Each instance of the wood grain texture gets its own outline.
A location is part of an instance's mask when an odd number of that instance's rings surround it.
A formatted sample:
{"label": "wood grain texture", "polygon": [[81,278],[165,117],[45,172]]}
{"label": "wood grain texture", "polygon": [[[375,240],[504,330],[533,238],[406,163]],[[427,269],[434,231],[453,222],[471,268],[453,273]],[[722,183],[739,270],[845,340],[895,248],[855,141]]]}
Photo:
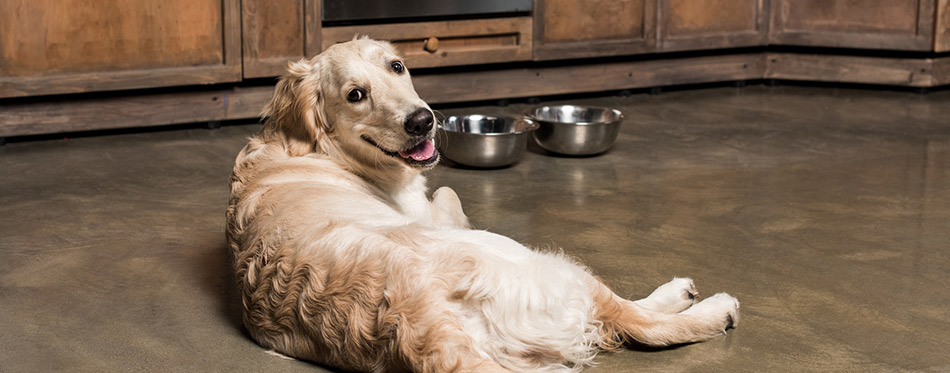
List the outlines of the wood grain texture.
{"label": "wood grain texture", "polygon": [[51,1],[0,0],[0,97],[53,94],[238,81],[241,76],[241,61],[239,0],[113,1],[98,2],[77,0]]}
{"label": "wood grain texture", "polygon": [[437,103],[588,92],[722,81],[756,79],[762,76],[764,69],[763,55],[757,53],[677,59],[661,59],[645,61],[537,68],[527,68],[419,76],[414,77],[414,85],[422,98],[428,102]]}
{"label": "wood grain texture", "polygon": [[661,0],[661,14],[665,15],[660,23],[665,31],[664,35],[669,38],[686,37],[715,33],[753,32],[758,28],[757,19],[761,7],[759,0]]}
{"label": "wood grain texture", "polygon": [[657,33],[658,49],[666,51],[683,50],[694,50],[767,45],[769,4],[767,0],[660,0],[658,11],[658,28]]}
{"label": "wood grain texture", "polygon": [[5,76],[33,76],[64,73],[218,64],[223,63],[222,2],[218,0],[125,1],[121,0],[92,1],[84,0],[2,0],[0,4],[0,52],[2,60],[0,71]]}
{"label": "wood grain texture", "polygon": [[937,4],[934,29],[934,52],[945,52],[950,51],[950,0],[937,0]]}
{"label": "wood grain texture", "polygon": [[253,118],[260,115],[260,111],[273,94],[273,86],[252,88],[235,88],[231,89],[160,94],[131,95],[105,98],[93,98],[78,100],[43,102],[17,105],[0,103],[0,137],[120,128],[127,128],[234,119]]}
{"label": "wood grain texture", "polygon": [[932,59],[912,59],[868,57],[829,55],[813,55],[782,53],[769,53],[767,58],[768,66],[764,77],[771,79],[780,79],[873,84],[918,87],[929,87],[934,85],[932,63]]}
{"label": "wood grain texture", "polygon": [[646,0],[592,0],[588,1],[566,0],[545,0],[545,7],[542,15],[543,21],[546,26],[543,39],[544,43],[612,39],[636,39],[644,37],[644,16],[646,9]]}
{"label": "wood grain texture", "polygon": [[933,47],[935,0],[772,0],[770,42],[776,44],[811,46],[924,51],[931,51]]}
{"label": "wood grain texture", "polygon": [[796,0],[783,2],[783,7],[779,9],[785,17],[785,27],[790,30],[824,31],[833,32],[899,33],[904,34],[915,34],[917,30],[919,0]]}
{"label": "wood grain texture", "polygon": [[224,39],[221,47],[224,51],[224,59],[222,64],[216,67],[223,67],[223,70],[234,74],[234,80],[240,80],[242,59],[241,34],[241,19],[240,0],[221,0],[223,9],[222,20],[223,27],[222,32]]}
{"label": "wood grain texture", "polygon": [[535,17],[539,19],[534,29],[535,37],[534,60],[549,60],[622,55],[655,51],[656,39],[656,1],[636,0],[613,1],[609,0],[582,1],[566,0],[535,0]]}
{"label": "wood grain texture", "polygon": [[933,82],[932,86],[937,86],[950,85],[950,57],[941,57],[941,58],[932,59]]}
{"label": "wood grain texture", "polygon": [[[930,87],[950,84],[950,57],[931,59],[910,59],[776,53],[746,53],[739,54],[578,65],[484,70],[471,72],[419,74],[414,76],[414,84],[421,97],[431,103],[443,103],[627,89],[736,80],[779,79],[880,84],[916,87]],[[117,128],[149,126],[218,120],[255,118],[273,94],[273,86],[248,87],[161,94],[146,94],[20,104],[0,101],[0,137]]]}
{"label": "wood grain texture", "polygon": [[322,38],[321,34],[322,24],[322,0],[305,0],[305,6],[304,10],[305,20],[305,55],[309,57],[317,54],[322,51]]}
{"label": "wood grain texture", "polygon": [[[356,35],[365,35],[372,38],[391,41],[402,53],[408,66],[412,68],[480,64],[531,60],[533,43],[532,17],[507,18],[375,25],[327,27],[322,29],[322,43],[324,49],[336,43],[349,41]],[[434,53],[424,49],[424,41],[431,37],[439,38],[439,48]]]}
{"label": "wood grain texture", "polygon": [[250,78],[280,75],[286,68],[287,62],[294,59],[299,59],[305,57],[305,35],[304,26],[305,16],[304,11],[305,7],[304,0],[241,0],[242,20],[243,72],[244,78]]}
{"label": "wood grain texture", "polygon": [[[715,81],[756,79],[763,74],[764,64],[761,53],[737,55],[578,66],[493,70],[463,73],[419,75],[414,77],[414,84],[421,97],[431,103],[441,103],[635,88],[662,85],[698,83]],[[82,131],[100,129],[139,127],[218,120],[253,118],[259,116],[261,110],[273,94],[273,86],[253,87],[178,93],[122,96],[109,98],[43,102],[17,105],[0,103],[0,137]]]}
{"label": "wood grain texture", "polygon": [[51,94],[63,94],[132,89],[212,84],[216,83],[238,81],[240,77],[240,64],[212,68],[206,67],[186,67],[143,70],[120,71],[108,73],[92,73],[68,74],[33,77],[0,77],[0,98],[6,98],[30,96],[39,96]]}

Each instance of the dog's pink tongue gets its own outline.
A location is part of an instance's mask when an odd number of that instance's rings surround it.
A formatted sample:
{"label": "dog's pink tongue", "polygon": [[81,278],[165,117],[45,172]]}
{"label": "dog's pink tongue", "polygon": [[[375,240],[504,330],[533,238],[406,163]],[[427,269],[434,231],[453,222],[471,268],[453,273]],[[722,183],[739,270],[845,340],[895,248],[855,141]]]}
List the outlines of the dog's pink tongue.
{"label": "dog's pink tongue", "polygon": [[400,156],[407,158],[411,158],[417,161],[421,161],[429,159],[434,155],[435,149],[433,142],[430,140],[425,140],[417,146],[407,152],[400,152]]}

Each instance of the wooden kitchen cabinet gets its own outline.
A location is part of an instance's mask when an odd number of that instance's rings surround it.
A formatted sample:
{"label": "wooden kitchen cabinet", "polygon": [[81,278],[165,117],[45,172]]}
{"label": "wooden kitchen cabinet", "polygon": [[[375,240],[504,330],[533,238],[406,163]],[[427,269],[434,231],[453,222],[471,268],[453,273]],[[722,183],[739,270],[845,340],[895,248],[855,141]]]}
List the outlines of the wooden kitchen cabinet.
{"label": "wooden kitchen cabinet", "polygon": [[937,5],[935,18],[934,49],[935,52],[946,52],[950,51],[950,0],[938,0]]}
{"label": "wooden kitchen cabinet", "polygon": [[536,20],[534,59],[539,60],[549,60],[622,55],[650,52],[655,48],[656,0],[536,0],[534,12]]}
{"label": "wooden kitchen cabinet", "polygon": [[233,82],[241,80],[241,69],[239,0],[100,0],[0,0],[0,98],[155,87]]}
{"label": "wooden kitchen cabinet", "polygon": [[289,61],[313,56],[321,51],[320,34],[320,16],[321,2],[317,0],[241,0],[241,13],[243,56],[243,78],[253,78],[279,76],[285,72]]}
{"label": "wooden kitchen cabinet", "polygon": [[[487,18],[410,18],[322,24],[322,0],[0,0],[0,137],[100,129],[253,118],[273,95],[273,78],[284,73],[288,61],[309,57],[334,44],[361,35],[391,41],[402,51],[410,68],[460,66],[464,68],[414,70],[414,85],[428,102],[445,103],[741,80],[780,79],[893,85],[926,89],[950,84],[950,0],[534,0],[534,10]],[[98,93],[118,90],[127,90],[102,96]]]}
{"label": "wooden kitchen cabinet", "polygon": [[[772,0],[770,44],[805,46],[835,47],[919,51],[933,51],[935,47],[935,0]],[[938,32],[945,34],[947,25],[945,23]],[[940,0],[941,6],[946,13],[946,1]]]}
{"label": "wooden kitchen cabinet", "polygon": [[486,19],[353,25],[323,27],[321,17],[321,0],[242,0],[243,74],[244,78],[253,78],[279,76],[285,72],[288,61],[314,56],[333,44],[350,40],[359,35],[392,42],[405,57],[407,65],[413,68],[482,64],[531,60],[532,50],[532,18],[527,16]]}
{"label": "wooden kitchen cabinet", "polygon": [[324,27],[321,32],[323,50],[334,44],[351,40],[358,35],[392,42],[401,52],[410,68],[451,66],[523,61],[531,61],[533,42],[533,17],[504,17],[482,19],[347,26]]}
{"label": "wooden kitchen cabinet", "polygon": [[659,0],[657,40],[659,50],[666,51],[712,49],[758,46],[767,44],[768,30],[768,0]]}

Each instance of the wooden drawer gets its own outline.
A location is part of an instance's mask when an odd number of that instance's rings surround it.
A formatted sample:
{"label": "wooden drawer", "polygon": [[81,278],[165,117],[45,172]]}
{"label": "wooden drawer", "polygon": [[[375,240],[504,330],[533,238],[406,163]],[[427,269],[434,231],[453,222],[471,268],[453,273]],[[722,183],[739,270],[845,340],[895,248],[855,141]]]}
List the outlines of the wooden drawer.
{"label": "wooden drawer", "polygon": [[900,50],[929,51],[934,50],[935,0],[772,0],[772,24],[770,37],[772,44]]}
{"label": "wooden drawer", "polygon": [[240,80],[241,73],[239,0],[152,0],[130,1],[107,0],[97,1],[73,0],[0,0],[0,97],[9,97],[231,82]]}
{"label": "wooden drawer", "polygon": [[625,55],[639,53],[649,53],[655,50],[656,22],[656,0],[535,0],[535,14],[539,21],[535,28],[535,44],[534,59],[539,60],[551,60]]}
{"label": "wooden drawer", "polygon": [[410,68],[481,64],[530,60],[532,56],[532,17],[514,17],[491,19],[411,23],[377,25],[326,27],[322,29],[321,36],[323,50],[336,43],[348,41],[359,35],[392,42],[401,52]]}
{"label": "wooden drawer", "polygon": [[660,0],[659,7],[658,36],[658,49],[665,51],[682,50],[695,50],[719,48],[730,48],[765,45],[767,41],[768,19],[768,0]]}

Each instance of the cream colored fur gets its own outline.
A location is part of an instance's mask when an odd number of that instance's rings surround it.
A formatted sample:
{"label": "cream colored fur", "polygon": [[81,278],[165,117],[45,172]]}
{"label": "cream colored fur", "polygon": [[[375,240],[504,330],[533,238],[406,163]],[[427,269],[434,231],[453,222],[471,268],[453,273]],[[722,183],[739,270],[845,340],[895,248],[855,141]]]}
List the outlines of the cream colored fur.
{"label": "cream colored fur", "polygon": [[[282,354],[352,371],[546,371],[581,370],[600,349],[615,349],[627,342],[658,346],[701,341],[721,334],[738,322],[738,301],[722,293],[694,305],[696,292],[690,279],[675,278],[646,298],[635,302],[619,298],[581,265],[562,254],[534,251],[504,236],[470,228],[455,192],[443,186],[428,199],[423,170],[431,165],[411,165],[394,152],[412,147],[420,139],[407,135],[403,124],[412,111],[429,107],[416,95],[407,71],[400,72],[393,66],[400,59],[389,43],[360,39],[333,46],[314,58],[293,63],[278,84],[273,100],[265,109],[266,122],[237,157],[233,173],[227,231],[237,282],[243,301],[243,320],[250,334],[261,345]],[[346,98],[355,89],[365,90],[365,98],[355,103]]]}

